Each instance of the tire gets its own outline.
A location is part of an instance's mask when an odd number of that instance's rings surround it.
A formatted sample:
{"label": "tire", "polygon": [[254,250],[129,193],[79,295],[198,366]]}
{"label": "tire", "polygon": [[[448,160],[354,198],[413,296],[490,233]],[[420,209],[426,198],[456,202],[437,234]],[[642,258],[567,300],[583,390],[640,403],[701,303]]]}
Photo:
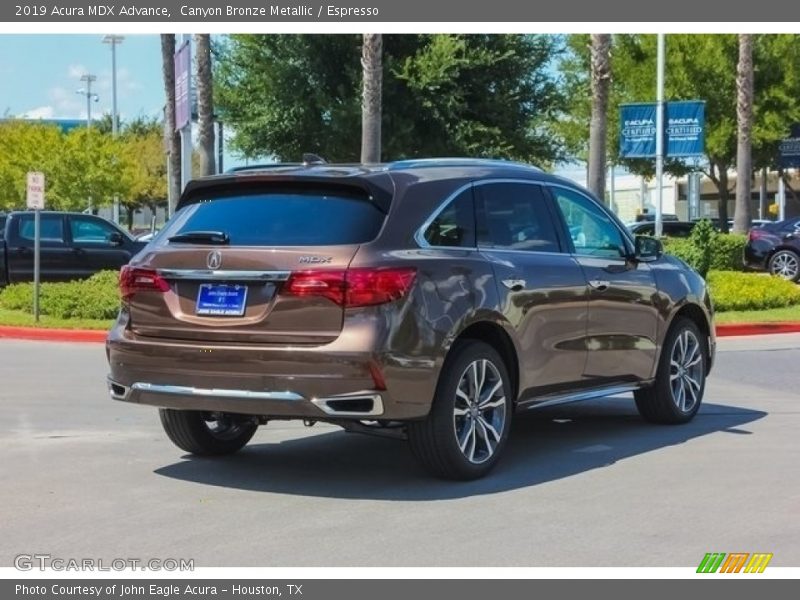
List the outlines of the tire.
{"label": "tire", "polygon": [[201,456],[214,456],[232,454],[246,445],[256,432],[258,425],[256,420],[245,416],[217,413],[168,409],[160,409],[159,412],[162,425],[168,437],[176,446],[189,453]]}
{"label": "tire", "polygon": [[776,252],[770,259],[768,265],[768,269],[771,274],[796,283],[800,277],[800,257],[795,251],[783,249]]}
{"label": "tire", "polygon": [[637,390],[634,395],[637,408],[641,416],[647,421],[662,424],[680,424],[689,422],[695,415],[699,409],[704,392],[708,358],[707,341],[695,323],[689,319],[680,317],[674,322],[665,339],[660,358],[654,385],[644,389]]}
{"label": "tire", "polygon": [[[512,389],[507,369],[500,355],[488,344],[476,341],[458,342],[448,356],[441,373],[430,413],[425,420],[408,423],[408,437],[411,448],[416,457],[432,474],[446,479],[471,480],[484,476],[495,466],[507,442],[511,422],[513,403],[510,393]],[[478,387],[477,399],[473,390]]]}

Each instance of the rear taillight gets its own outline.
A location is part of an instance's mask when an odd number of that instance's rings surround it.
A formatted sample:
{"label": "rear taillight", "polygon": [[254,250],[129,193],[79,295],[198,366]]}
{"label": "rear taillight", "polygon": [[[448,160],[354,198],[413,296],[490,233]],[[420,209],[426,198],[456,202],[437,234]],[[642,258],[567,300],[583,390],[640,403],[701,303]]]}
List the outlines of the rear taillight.
{"label": "rear taillight", "polygon": [[346,308],[383,304],[402,298],[413,284],[417,269],[413,268],[357,268],[345,270],[321,270],[296,272],[291,275],[282,290],[283,295],[325,297]]}
{"label": "rear taillight", "polygon": [[751,241],[766,237],[769,233],[759,228],[751,228],[748,233],[748,240]]}
{"label": "rear taillight", "polygon": [[154,270],[127,266],[123,266],[120,272],[119,283],[120,293],[123,299],[129,299],[139,292],[155,292],[162,293],[170,290],[169,283]]}

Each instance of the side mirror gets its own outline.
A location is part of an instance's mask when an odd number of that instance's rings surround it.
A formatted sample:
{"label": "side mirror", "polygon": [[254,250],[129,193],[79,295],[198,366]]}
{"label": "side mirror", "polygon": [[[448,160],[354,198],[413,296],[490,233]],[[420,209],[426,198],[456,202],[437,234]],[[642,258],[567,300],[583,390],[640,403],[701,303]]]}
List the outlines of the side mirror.
{"label": "side mirror", "polygon": [[661,241],[655,238],[644,236],[636,236],[635,241],[635,248],[634,259],[640,262],[652,262],[657,260],[663,255],[663,247]]}
{"label": "side mirror", "polygon": [[111,232],[108,237],[108,241],[111,245],[116,246],[120,246],[124,244],[124,239],[123,235],[119,232]]}

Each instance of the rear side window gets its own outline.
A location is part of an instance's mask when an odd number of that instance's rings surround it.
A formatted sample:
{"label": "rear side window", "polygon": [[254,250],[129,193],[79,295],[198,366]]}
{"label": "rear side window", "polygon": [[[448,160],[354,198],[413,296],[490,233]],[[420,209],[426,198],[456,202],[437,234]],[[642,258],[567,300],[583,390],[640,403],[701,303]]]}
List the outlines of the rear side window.
{"label": "rear side window", "polygon": [[475,217],[472,190],[471,188],[461,193],[454,199],[437,215],[424,232],[424,239],[430,246],[445,247],[475,247]]}
{"label": "rear side window", "polygon": [[208,199],[182,208],[158,236],[166,243],[169,237],[182,233],[202,231],[220,231],[226,233],[234,246],[316,246],[358,244],[374,240],[381,228],[386,215],[367,198],[323,193],[266,193]]}
{"label": "rear side window", "polygon": [[[40,241],[47,242],[64,243],[64,238],[63,217],[60,215],[40,215]],[[35,223],[33,214],[26,214],[19,217],[19,236],[23,239],[32,242],[35,240]]]}
{"label": "rear side window", "polygon": [[492,183],[476,187],[480,225],[479,246],[496,248],[545,252],[559,252],[560,248],[555,228],[543,193],[540,186],[520,183]]}

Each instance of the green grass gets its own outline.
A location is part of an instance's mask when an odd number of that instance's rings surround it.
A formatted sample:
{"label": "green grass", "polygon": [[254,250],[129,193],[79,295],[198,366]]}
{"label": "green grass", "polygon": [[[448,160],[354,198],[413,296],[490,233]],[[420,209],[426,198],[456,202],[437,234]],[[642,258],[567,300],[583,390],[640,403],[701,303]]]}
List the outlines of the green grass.
{"label": "green grass", "polygon": [[800,304],[788,307],[750,311],[736,311],[716,312],[714,321],[718,324],[753,323],[774,322],[800,322]]}
{"label": "green grass", "polygon": [[0,308],[0,325],[9,326],[51,328],[107,330],[110,329],[114,321],[110,320],[80,319],[63,319],[45,315],[41,315],[38,323],[35,322],[32,314],[22,311]]}

